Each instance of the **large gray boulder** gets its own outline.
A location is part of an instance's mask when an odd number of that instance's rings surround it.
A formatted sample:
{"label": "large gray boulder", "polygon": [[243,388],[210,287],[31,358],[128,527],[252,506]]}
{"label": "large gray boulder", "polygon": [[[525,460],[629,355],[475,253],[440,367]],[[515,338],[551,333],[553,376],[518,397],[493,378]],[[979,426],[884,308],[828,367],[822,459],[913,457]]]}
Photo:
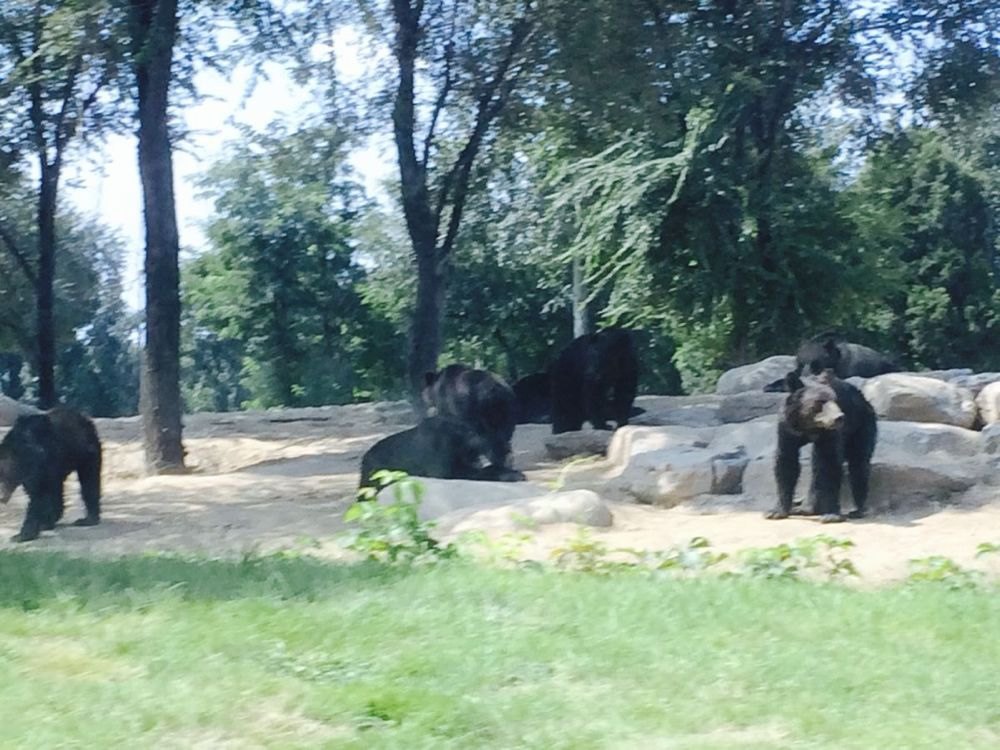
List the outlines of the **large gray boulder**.
{"label": "large gray boulder", "polygon": [[734,368],[723,373],[717,382],[716,393],[722,395],[726,395],[750,391],[760,391],[765,385],[782,378],[790,371],[795,369],[796,361],[795,356],[785,355],[776,355],[758,362]]}
{"label": "large gray boulder", "polygon": [[[544,488],[529,482],[494,482],[413,477],[423,488],[422,499],[419,509],[419,516],[423,521],[433,520],[455,511],[470,509],[479,509],[514,503],[528,498],[532,498],[547,494]],[[391,485],[378,492],[378,502],[391,503],[395,501],[397,492],[403,491],[399,485]]]}
{"label": "large gray boulder", "polygon": [[601,528],[610,527],[614,520],[608,505],[594,492],[589,490],[572,490],[550,494],[486,508],[470,508],[451,512],[438,519],[437,529],[440,533],[455,534],[472,531],[502,532],[529,529],[535,526],[562,523],[572,523]]}
{"label": "large gray boulder", "polygon": [[746,422],[765,416],[777,414],[788,393],[771,393],[759,391],[748,391],[725,396],[719,406],[717,413],[718,421],[724,424]]}
{"label": "large gray boulder", "polygon": [[887,420],[940,423],[970,428],[976,423],[977,411],[975,402],[970,391],[947,382],[927,377],[902,373],[892,373],[869,379],[864,384],[861,390],[880,418]]}
{"label": "large gray boulder", "polygon": [[700,394],[691,396],[645,396],[637,398],[635,404],[646,411],[630,419],[630,425],[651,426],[660,426],[677,425],[695,427],[719,425],[718,412],[722,397],[714,394]]}
{"label": "large gray boulder", "polygon": [[554,460],[561,460],[575,456],[605,456],[613,433],[607,430],[582,430],[563,433],[546,437],[544,442],[547,455]]}
{"label": "large gray boulder", "polygon": [[[777,416],[747,422],[702,429],[674,427],[624,428],[618,431],[609,449],[610,464],[602,496],[668,507],[710,495],[741,494],[741,507],[763,510],[776,503],[777,489],[774,474]],[[994,444],[985,445],[979,432],[941,424],[885,421],[879,423],[879,439],[873,459],[869,508],[877,512],[917,506],[929,502],[948,502],[955,493],[963,492],[984,479],[990,471],[982,453]],[[802,473],[797,488],[797,498],[806,500],[811,481],[811,447],[801,450]],[[846,509],[854,507],[845,471],[841,502]]]}

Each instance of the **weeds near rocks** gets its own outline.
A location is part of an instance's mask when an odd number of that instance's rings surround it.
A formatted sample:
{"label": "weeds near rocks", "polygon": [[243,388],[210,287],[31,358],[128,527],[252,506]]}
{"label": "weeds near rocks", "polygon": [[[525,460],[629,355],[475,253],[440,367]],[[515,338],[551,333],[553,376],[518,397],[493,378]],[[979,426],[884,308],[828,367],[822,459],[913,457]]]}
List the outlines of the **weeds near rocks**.
{"label": "weeds near rocks", "polygon": [[852,561],[843,554],[855,545],[852,541],[823,535],[813,537],[800,539],[793,542],[780,544],[773,547],[748,549],[738,554],[742,564],[734,574],[769,579],[799,580],[807,573],[831,580],[842,580],[850,576],[858,576],[858,572]]}
{"label": "weeds near rocks", "polygon": [[685,573],[702,573],[727,558],[727,554],[711,552],[709,541],[703,537],[696,537],[686,544],[656,551],[625,548],[612,548],[594,539],[588,527],[580,527],[576,535],[552,551],[551,557],[558,568],[580,572],[602,574],[624,571],[631,572],[675,575]]}
{"label": "weeds near rocks", "polygon": [[[912,583],[931,583],[944,584],[950,589],[956,590],[974,588],[981,585],[983,577],[981,572],[964,568],[946,556],[933,555],[922,558],[916,558],[909,561],[911,572],[907,580]],[[980,550],[977,555],[985,554],[981,551],[984,545],[980,545]]]}

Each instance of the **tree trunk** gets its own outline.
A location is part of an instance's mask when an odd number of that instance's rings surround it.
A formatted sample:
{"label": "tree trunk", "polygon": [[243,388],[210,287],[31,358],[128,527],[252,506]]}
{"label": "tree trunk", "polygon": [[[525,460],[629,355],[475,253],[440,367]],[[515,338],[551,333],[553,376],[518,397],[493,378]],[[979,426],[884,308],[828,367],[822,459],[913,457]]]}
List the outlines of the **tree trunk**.
{"label": "tree trunk", "polygon": [[36,367],[38,379],[38,406],[46,410],[57,403],[55,372],[54,288],[56,264],[56,249],[55,220],[59,167],[42,164],[41,171],[37,217],[38,235],[38,262],[35,288],[36,302]]}
{"label": "tree trunk", "polygon": [[416,260],[418,279],[417,291],[411,326],[410,349],[408,361],[411,390],[417,410],[423,413],[423,405],[420,396],[424,383],[425,372],[436,371],[438,354],[441,348],[445,285],[442,270],[438,261],[434,240],[428,237],[423,246],[416,246]]}
{"label": "tree trunk", "polygon": [[138,157],[143,193],[145,223],[146,331],[141,378],[141,411],[143,420],[146,469],[154,474],[184,471],[184,452],[181,440],[182,433],[179,354],[180,346],[179,246],[173,187],[172,154],[168,125],[168,96],[174,43],[177,35],[177,0],[132,0],[133,22],[133,53],[138,96]]}
{"label": "tree trunk", "polygon": [[590,329],[587,300],[588,293],[581,260],[574,256],[572,263],[572,295],[573,331],[574,339],[589,333]]}

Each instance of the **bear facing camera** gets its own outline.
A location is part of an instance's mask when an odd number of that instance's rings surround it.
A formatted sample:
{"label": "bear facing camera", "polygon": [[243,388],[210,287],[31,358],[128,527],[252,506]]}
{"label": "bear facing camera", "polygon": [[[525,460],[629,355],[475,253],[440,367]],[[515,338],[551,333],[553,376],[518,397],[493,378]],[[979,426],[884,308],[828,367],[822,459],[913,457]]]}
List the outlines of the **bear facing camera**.
{"label": "bear facing camera", "polygon": [[778,490],[778,504],[765,516],[770,519],[783,519],[793,513],[793,499],[800,472],[799,450],[807,444],[812,444],[812,484],[807,505],[794,511],[796,515],[819,515],[822,523],[844,521],[840,506],[840,492],[844,461],[848,466],[848,472],[855,508],[847,517],[862,518],[867,507],[871,462],[877,438],[877,418],[873,409],[858,388],[841,380],[830,370],[824,370],[819,376],[802,379],[796,370],[786,376],[785,385],[789,393],[779,422],[775,474]]}

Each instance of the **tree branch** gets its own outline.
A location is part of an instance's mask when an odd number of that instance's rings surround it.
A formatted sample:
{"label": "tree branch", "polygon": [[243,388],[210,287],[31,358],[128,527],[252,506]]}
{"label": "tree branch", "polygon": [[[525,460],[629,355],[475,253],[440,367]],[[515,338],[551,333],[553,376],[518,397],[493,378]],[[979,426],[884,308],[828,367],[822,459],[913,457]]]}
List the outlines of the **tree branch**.
{"label": "tree branch", "polygon": [[452,66],[454,59],[455,46],[454,39],[457,10],[457,5],[453,10],[450,25],[448,40],[445,50],[445,77],[435,103],[430,122],[424,141],[422,159],[422,164],[426,170],[438,118],[454,85]]}
{"label": "tree branch", "polygon": [[534,28],[529,17],[531,6],[530,0],[525,5],[525,14],[514,23],[509,44],[494,74],[490,79],[478,101],[475,121],[468,139],[451,168],[442,180],[434,210],[435,226],[439,226],[445,208],[450,202],[451,210],[448,229],[439,249],[440,260],[448,256],[454,243],[463,210],[472,166],[491,123],[502,110],[517,78],[516,74],[508,79],[508,74],[515,58]]}
{"label": "tree branch", "polygon": [[37,276],[35,272],[32,268],[27,258],[21,251],[13,236],[8,230],[4,224],[0,222],[0,236],[9,253],[15,260],[24,273],[26,277],[33,287],[37,282]]}

